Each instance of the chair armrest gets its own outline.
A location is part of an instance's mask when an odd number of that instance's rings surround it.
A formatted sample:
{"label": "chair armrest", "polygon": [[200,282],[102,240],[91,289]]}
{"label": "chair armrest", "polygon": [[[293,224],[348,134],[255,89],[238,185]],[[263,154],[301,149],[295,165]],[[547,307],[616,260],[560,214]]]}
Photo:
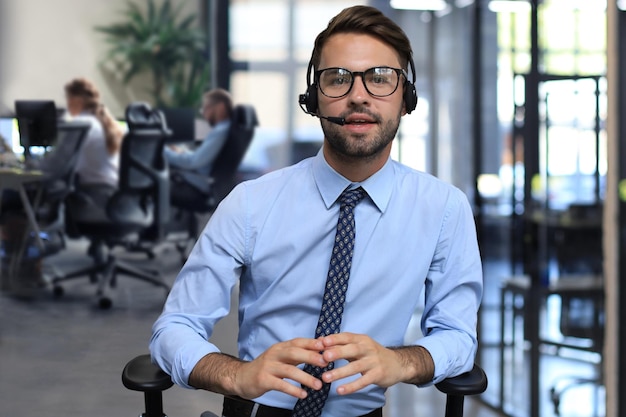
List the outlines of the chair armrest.
{"label": "chair armrest", "polygon": [[483,369],[475,363],[473,369],[470,371],[455,377],[448,378],[436,384],[436,388],[440,391],[448,395],[455,395],[460,396],[481,394],[486,390],[488,383],[487,377]]}
{"label": "chair armrest", "polygon": [[149,354],[145,354],[136,357],[127,363],[122,373],[122,381],[125,387],[131,390],[146,392],[153,391],[163,391],[169,388],[173,385],[170,376],[163,371],[156,365],[152,363],[151,358]]}

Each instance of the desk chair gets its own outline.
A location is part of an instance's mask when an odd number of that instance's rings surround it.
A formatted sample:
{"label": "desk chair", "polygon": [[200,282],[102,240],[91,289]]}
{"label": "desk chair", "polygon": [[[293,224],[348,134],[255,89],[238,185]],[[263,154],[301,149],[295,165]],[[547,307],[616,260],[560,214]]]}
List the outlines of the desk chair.
{"label": "desk chair", "polygon": [[[552,292],[560,297],[561,301],[559,328],[562,336],[575,345],[576,341],[586,341],[587,345],[580,344],[579,350],[592,352],[602,355],[604,344],[604,323],[605,319],[604,298],[604,286],[601,278],[571,276],[559,278],[561,288]],[[555,380],[550,389],[550,395],[554,408],[555,415],[560,415],[560,406],[562,397],[567,390],[582,385],[600,386],[604,383],[602,362],[597,368],[597,377],[583,377],[576,375],[561,376]],[[597,392],[596,393],[595,403],[596,411],[598,405]]]}
{"label": "desk chair", "polygon": [[236,173],[249,147],[253,137],[256,126],[259,124],[255,109],[250,105],[237,105],[233,110],[232,121],[232,125],[229,132],[229,137],[226,143],[218,155],[211,172],[209,183],[211,187],[210,191],[213,197],[212,204],[207,207],[212,211],[219,203],[234,187],[239,182]]}
{"label": "desk chair", "polygon": [[[227,140],[215,159],[209,178],[191,171],[185,171],[178,169],[171,169],[171,175],[172,187],[178,187],[182,189],[189,189],[189,197],[182,200],[173,199],[171,203],[173,208],[172,221],[174,228],[183,224],[189,241],[177,242],[177,248],[184,263],[190,243],[195,243],[199,230],[197,214],[209,213],[213,211],[219,203],[234,187],[240,181],[237,177],[237,170],[247,151],[252,140],[258,121],[255,109],[252,105],[239,104],[234,107],[231,118],[231,125]],[[192,185],[183,176],[193,176],[199,179]],[[198,184],[203,184],[202,188]]]}
{"label": "desk chair", "polygon": [[41,186],[41,199],[44,204],[39,207],[39,200],[35,201],[34,207],[38,207],[37,214],[38,219],[47,232],[54,231],[64,232],[64,203],[66,198],[75,188],[76,168],[81,147],[91,126],[89,123],[81,121],[74,121],[70,122],[58,122],[57,127],[58,135],[54,149],[41,160],[39,168],[45,172],[46,176]]}
{"label": "desk chair", "polygon": [[[197,193],[190,200],[182,201],[172,201],[173,206],[183,210],[203,213],[213,211],[217,205],[234,187],[238,182],[236,172],[248,149],[254,134],[255,128],[259,124],[254,106],[241,104],[234,107],[228,138],[216,158],[208,178],[202,177],[198,183],[204,182],[204,186],[193,185]],[[185,181],[179,173],[183,171],[172,171],[172,179],[174,183]],[[194,175],[189,172],[185,172],[185,175]]]}
{"label": "desk chair", "polygon": [[603,209],[601,204],[572,204],[560,216],[559,223],[550,229],[554,236],[555,258],[557,264],[559,275],[584,274],[601,275],[603,270],[602,221],[602,213]]}
{"label": "desk chair", "polygon": [[[173,383],[168,375],[152,362],[149,353],[134,358],[127,363],[122,372],[122,382],[127,389],[144,392],[145,411],[139,417],[165,417],[163,410],[162,392],[172,387]],[[436,385],[437,389],[446,395],[446,402],[445,417],[463,417],[464,396],[475,395],[483,393],[486,389],[488,384],[487,376],[480,366],[475,365],[471,371],[461,375],[444,380]],[[212,413],[206,412],[200,417],[217,417]]]}
{"label": "desk chair", "polygon": [[62,276],[57,276],[52,279],[54,294],[58,296],[64,294],[60,282],[87,276],[97,285],[97,293],[100,308],[110,308],[113,302],[105,293],[107,287],[115,287],[117,274],[121,274],[159,286],[169,292],[169,287],[160,277],[158,272],[139,268],[121,260],[112,254],[112,249],[119,245],[131,250],[142,239],[151,239],[158,240],[161,236],[163,226],[169,219],[169,191],[168,168],[163,156],[164,141],[168,132],[161,113],[153,110],[146,103],[132,103],[126,110],[126,118],[129,129],[122,143],[120,158],[120,173],[118,189],[114,191],[103,207],[97,204],[96,193],[87,192],[79,187],[68,197],[65,213],[67,232],[70,237],[87,237],[91,242],[89,254],[94,259],[94,265]]}

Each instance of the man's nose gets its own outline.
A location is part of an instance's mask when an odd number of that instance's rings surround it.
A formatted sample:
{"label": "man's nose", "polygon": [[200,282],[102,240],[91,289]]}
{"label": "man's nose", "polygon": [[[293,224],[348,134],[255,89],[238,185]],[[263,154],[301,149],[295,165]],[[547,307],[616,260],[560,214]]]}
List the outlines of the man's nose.
{"label": "man's nose", "polygon": [[368,100],[370,95],[365,86],[364,78],[362,74],[354,75],[353,84],[351,89],[349,93],[349,98],[357,102],[363,102]]}

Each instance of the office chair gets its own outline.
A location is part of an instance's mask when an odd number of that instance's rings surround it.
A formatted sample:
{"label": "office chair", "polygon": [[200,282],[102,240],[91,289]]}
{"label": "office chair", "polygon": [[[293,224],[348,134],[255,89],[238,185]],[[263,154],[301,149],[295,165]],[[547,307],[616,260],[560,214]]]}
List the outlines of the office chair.
{"label": "office chair", "polygon": [[[75,190],[76,168],[80,149],[86,137],[91,125],[87,122],[79,121],[59,122],[57,126],[58,136],[53,150],[42,159],[38,167],[46,173],[45,181],[37,187],[41,193],[36,192],[35,201],[33,206],[38,208],[36,215],[39,222],[43,224],[43,228],[48,232],[54,231],[64,232],[64,205],[66,197]],[[40,206],[40,202],[45,203]]]}
{"label": "office chair", "polygon": [[160,277],[158,271],[142,269],[121,260],[112,254],[112,249],[120,245],[130,250],[139,243],[139,238],[156,240],[161,237],[164,224],[169,221],[169,189],[168,168],[163,156],[164,141],[168,131],[161,113],[153,110],[146,103],[132,103],[126,110],[126,118],[129,130],[121,144],[119,186],[106,201],[105,208],[98,204],[94,194],[87,192],[79,187],[65,199],[67,206],[65,212],[66,230],[69,237],[87,237],[91,242],[89,254],[94,260],[93,266],[52,278],[54,295],[59,296],[64,292],[60,284],[65,281],[87,276],[96,284],[100,307],[104,309],[111,307],[112,301],[105,293],[108,287],[115,287],[117,274],[121,274],[159,286],[169,292],[169,287]]}
{"label": "office chair", "polygon": [[[586,342],[587,346],[582,349],[602,355],[604,335],[604,286],[602,278],[603,264],[601,219],[603,208],[601,204],[571,204],[562,215],[562,222],[555,230],[554,236],[555,244],[555,258],[559,273],[558,281],[550,289],[550,293],[559,296],[561,302],[560,311],[559,328],[562,336],[574,345]],[[590,385],[601,386],[603,382],[602,366],[599,366],[597,377],[563,376],[555,380],[550,389],[550,396],[553,403],[555,415],[559,415],[561,398],[567,390],[580,385]]]}
{"label": "office chair", "polygon": [[[604,286],[601,278],[590,278],[586,277],[580,278],[570,277],[559,279],[570,280],[574,286],[553,292],[560,297],[561,301],[559,328],[565,343],[573,341],[587,341],[586,345],[581,345],[573,348],[603,355],[605,322],[604,309]],[[561,400],[566,391],[577,386],[588,385],[599,387],[604,385],[603,368],[601,361],[597,369],[597,375],[593,377],[584,377],[577,375],[563,375],[554,380],[550,390],[550,397],[552,401],[555,415],[560,415],[560,408]],[[575,280],[588,282],[588,284],[576,284]],[[595,401],[595,408],[598,403],[596,396]]]}
{"label": "office chair", "polygon": [[[139,417],[165,417],[163,410],[162,392],[170,388],[173,384],[169,376],[153,363],[149,354],[144,354],[134,358],[127,363],[122,372],[122,382],[127,389],[144,393],[145,411]],[[445,417],[463,417],[464,396],[475,395],[483,393],[486,389],[488,382],[486,374],[481,367],[475,364],[471,371],[461,375],[444,380],[436,385],[437,389],[446,394],[446,402]],[[217,417],[213,413],[205,412],[201,417]]]}
{"label": "office chair", "polygon": [[[234,107],[231,118],[231,125],[226,142],[216,157],[209,176],[198,174],[193,171],[186,171],[179,169],[171,169],[171,175],[172,187],[183,187],[193,190],[185,200],[172,199],[171,203],[173,210],[170,231],[176,232],[178,228],[184,230],[188,239],[178,240],[175,245],[184,263],[190,243],[195,243],[199,230],[197,214],[211,213],[219,203],[234,187],[240,181],[237,177],[237,171],[251,143],[258,121],[255,109],[252,105],[240,104]],[[185,179],[190,176],[198,179],[192,184]]]}
{"label": "office chair", "polygon": [[[187,201],[172,201],[172,205],[180,209],[201,213],[213,211],[217,205],[234,187],[238,182],[236,172],[248,149],[254,134],[258,121],[255,109],[250,105],[241,104],[234,107],[231,118],[231,125],[227,140],[215,159],[209,177],[199,177],[203,186],[193,185],[197,189],[197,194]],[[180,176],[173,170],[173,182],[186,181]],[[189,172],[185,172],[185,175],[194,175]]]}
{"label": "office chair", "polygon": [[553,229],[555,258],[557,264],[559,275],[578,274],[601,275],[603,270],[602,231],[602,216],[603,208],[602,204],[571,204],[560,216],[560,223]]}

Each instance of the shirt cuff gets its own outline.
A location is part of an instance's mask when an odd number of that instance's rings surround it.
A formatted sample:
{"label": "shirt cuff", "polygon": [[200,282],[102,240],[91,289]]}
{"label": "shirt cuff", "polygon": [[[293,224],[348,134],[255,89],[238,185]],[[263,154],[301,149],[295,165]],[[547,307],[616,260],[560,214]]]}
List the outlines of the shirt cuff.
{"label": "shirt cuff", "polygon": [[182,387],[192,389],[196,389],[196,388],[188,384],[190,374],[199,361],[205,356],[211,353],[215,353],[220,351],[213,345],[207,342],[200,344],[195,344],[181,348],[176,354],[172,369],[172,373],[171,377],[173,382]]}

